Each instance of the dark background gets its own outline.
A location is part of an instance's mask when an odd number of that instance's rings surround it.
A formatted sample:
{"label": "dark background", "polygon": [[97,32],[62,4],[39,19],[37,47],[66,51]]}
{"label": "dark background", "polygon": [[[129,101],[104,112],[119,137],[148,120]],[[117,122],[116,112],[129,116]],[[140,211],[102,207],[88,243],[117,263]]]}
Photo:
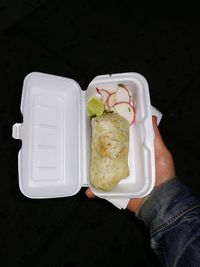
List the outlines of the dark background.
{"label": "dark background", "polygon": [[174,156],[177,174],[196,194],[200,194],[199,184],[200,175],[199,152],[200,148],[199,137],[200,92],[199,65],[200,55],[198,9],[189,3],[179,5],[148,1],[113,1],[109,2],[99,1],[72,1],[34,0],[0,1],[0,145],[1,163],[0,194],[0,267],[31,266],[37,267],[92,266],[161,266],[151,250],[148,229],[129,212],[119,210],[106,201],[97,199],[93,200],[86,199],[83,188],[77,195],[67,198],[40,200],[31,200],[21,194],[18,187],[17,156],[21,143],[11,138],[12,124],[23,121],[20,112],[20,104],[23,79],[29,72],[38,71],[74,78],[84,90],[95,75],[133,71],[138,72],[145,76],[149,84],[152,104],[164,113],[160,128],[164,138]]}

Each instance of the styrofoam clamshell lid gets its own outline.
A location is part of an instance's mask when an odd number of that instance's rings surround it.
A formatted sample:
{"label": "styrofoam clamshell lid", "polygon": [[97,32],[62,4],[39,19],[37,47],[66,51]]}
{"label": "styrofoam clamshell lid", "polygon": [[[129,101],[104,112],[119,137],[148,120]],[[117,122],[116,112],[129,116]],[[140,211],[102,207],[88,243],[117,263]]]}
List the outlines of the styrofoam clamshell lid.
{"label": "styrofoam clamshell lid", "polygon": [[68,196],[76,194],[80,189],[82,184],[80,172],[81,168],[80,150],[81,144],[80,132],[82,120],[81,119],[81,88],[74,80],[57,76],[34,72],[27,75],[24,80],[21,104],[21,112],[23,115],[23,123],[13,125],[13,138],[22,139],[22,147],[19,153],[18,159],[19,179],[19,185],[23,194],[31,198],[43,198]]}

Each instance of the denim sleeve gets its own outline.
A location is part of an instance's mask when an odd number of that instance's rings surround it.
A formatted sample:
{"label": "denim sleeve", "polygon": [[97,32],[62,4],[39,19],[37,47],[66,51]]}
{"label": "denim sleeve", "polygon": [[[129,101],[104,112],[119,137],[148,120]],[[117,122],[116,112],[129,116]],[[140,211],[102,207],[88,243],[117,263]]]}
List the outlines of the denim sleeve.
{"label": "denim sleeve", "polygon": [[151,246],[155,253],[160,259],[164,266],[175,267],[196,266],[200,266],[200,204],[199,199],[192,194],[189,188],[182,183],[177,177],[176,177],[154,189],[151,195],[144,202],[135,215],[140,219],[143,220],[146,225],[150,228],[151,240]]}

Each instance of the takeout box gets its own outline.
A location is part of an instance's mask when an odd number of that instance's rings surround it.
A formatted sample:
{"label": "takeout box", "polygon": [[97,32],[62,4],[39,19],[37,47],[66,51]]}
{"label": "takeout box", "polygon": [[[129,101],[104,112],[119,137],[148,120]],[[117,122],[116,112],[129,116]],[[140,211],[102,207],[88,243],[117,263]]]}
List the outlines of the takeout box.
{"label": "takeout box", "polygon": [[[13,138],[22,139],[22,146],[18,155],[18,166],[19,186],[22,193],[29,198],[48,198],[65,197],[74,195],[80,190],[82,186],[90,186],[93,192],[98,196],[104,198],[125,198],[142,197],[150,193],[154,186],[155,182],[154,134],[152,124],[152,118],[151,107],[148,84],[145,78],[141,75],[137,73],[124,73],[108,75],[103,75],[95,77],[88,86],[87,90],[83,91],[77,82],[71,79],[43,73],[34,72],[27,75],[24,79],[20,110],[23,116],[23,123],[17,123],[13,125]],[[119,183],[114,190],[107,192],[94,189],[91,185],[89,179],[90,152],[91,130],[90,120],[86,113],[86,103],[88,98],[96,93],[96,87],[112,90],[115,89],[118,83],[123,83],[127,85],[135,101],[134,104],[136,112],[136,116],[134,124],[130,128],[129,151],[128,159],[130,175]]]}

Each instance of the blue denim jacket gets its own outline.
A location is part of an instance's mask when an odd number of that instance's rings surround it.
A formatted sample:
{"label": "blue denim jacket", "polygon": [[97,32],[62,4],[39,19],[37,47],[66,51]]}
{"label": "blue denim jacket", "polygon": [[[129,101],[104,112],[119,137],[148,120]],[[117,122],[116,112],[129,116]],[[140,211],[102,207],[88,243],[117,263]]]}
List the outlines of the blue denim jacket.
{"label": "blue denim jacket", "polygon": [[200,267],[200,204],[199,199],[192,194],[188,187],[182,184],[180,180],[176,177],[154,189],[150,196],[143,203],[135,215],[140,219],[142,219],[147,226],[150,227],[151,239],[151,247],[160,259],[164,266],[175,267]]}

